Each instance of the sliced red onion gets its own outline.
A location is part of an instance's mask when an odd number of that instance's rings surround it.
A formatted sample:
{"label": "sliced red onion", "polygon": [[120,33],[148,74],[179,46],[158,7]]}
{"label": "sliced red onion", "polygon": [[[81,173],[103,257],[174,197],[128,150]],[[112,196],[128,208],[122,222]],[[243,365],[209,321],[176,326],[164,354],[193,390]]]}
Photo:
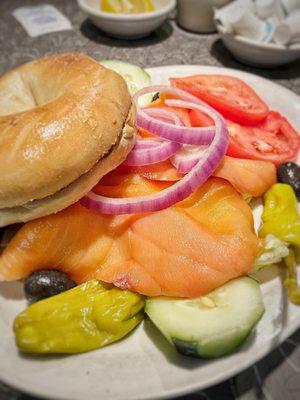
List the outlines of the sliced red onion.
{"label": "sliced red onion", "polygon": [[[176,113],[161,107],[153,107],[151,108],[144,108],[144,112],[148,115],[156,118],[164,120],[171,121],[176,125],[180,126],[184,126],[181,120]],[[138,148],[155,147],[158,145],[158,140],[162,141],[162,139],[154,140],[148,139],[144,139],[140,137],[137,138],[135,145],[134,150]]]}
{"label": "sliced red onion", "polygon": [[183,124],[181,120],[176,113],[172,112],[171,110],[167,110],[159,107],[148,107],[150,108],[145,108],[144,107],[143,112],[152,117],[163,120],[172,121],[175,125],[179,126],[183,126]]}
{"label": "sliced red onion", "polygon": [[129,154],[127,158],[122,165],[127,166],[140,166],[149,165],[164,161],[171,157],[181,146],[180,144],[173,142],[167,141],[162,142],[158,142],[158,146],[154,147],[138,149],[133,149]]}
{"label": "sliced red onion", "polygon": [[207,149],[207,147],[202,146],[204,147],[198,147],[197,151],[190,151],[184,148],[181,149],[174,154],[170,159],[171,162],[176,169],[177,169],[179,173],[185,174],[189,172],[199,161],[204,155]]}
{"label": "sliced red onion", "polygon": [[[179,181],[170,187],[155,194],[151,195],[134,198],[110,198],[98,195],[91,192],[81,200],[81,204],[91,209],[107,214],[130,214],[152,212],[167,208],[186,198],[200,186],[205,183],[209,176],[214,172],[227,150],[228,144],[228,133],[223,117],[210,107],[205,105],[197,99],[193,102],[190,99],[190,95],[180,90],[180,94],[185,93],[181,97],[189,101],[181,101],[181,107],[199,110],[206,113],[212,118],[215,123],[215,135],[211,144],[204,155],[188,174]],[[141,90],[136,98],[146,93],[158,91],[161,92],[166,92],[165,87],[152,87],[147,90]],[[174,88],[167,87],[169,93],[174,93]],[[184,127],[172,127],[178,129],[184,129]],[[185,133],[181,133],[181,137],[185,137]],[[175,89],[176,94],[178,95],[178,89]]]}
{"label": "sliced red onion", "polygon": [[[178,151],[177,151],[175,155],[171,157],[171,162],[177,169],[179,173],[185,174],[189,172],[199,161],[203,156],[208,147],[201,146],[203,147],[195,146],[185,146]],[[173,107],[178,107],[185,108],[183,104],[182,104],[180,100],[172,99],[167,99],[165,102],[168,106]]]}
{"label": "sliced red onion", "polygon": [[[138,108],[137,117],[137,125],[141,128],[153,133],[168,140],[184,144],[201,145],[209,145],[212,141],[215,134],[215,127],[200,127],[195,128],[191,127],[183,127],[175,126],[164,121],[159,121],[147,114],[151,108]],[[212,111],[214,110],[196,97],[178,88],[166,86],[152,86],[141,90],[134,96],[135,102],[141,96],[148,93],[157,92],[170,94],[184,100],[193,102],[204,107],[200,110],[205,113],[208,108]],[[166,103],[171,100],[166,100]]]}
{"label": "sliced red onion", "polygon": [[[130,153],[127,158],[122,165],[127,166],[140,166],[149,165],[164,161],[170,158],[170,157],[182,146],[178,143],[167,141],[154,141],[153,139],[152,143],[156,142],[156,146],[151,144],[150,149],[149,147],[143,148],[138,148],[136,145]],[[150,115],[154,116],[158,118],[162,118],[173,121],[175,125],[182,126],[183,124],[178,116],[172,111],[160,108],[155,108],[145,109],[145,112]]]}
{"label": "sliced red onion", "polygon": [[155,140],[138,138],[136,141],[134,148],[135,149],[139,149],[152,148],[156,147],[162,143],[164,141],[161,139]]}

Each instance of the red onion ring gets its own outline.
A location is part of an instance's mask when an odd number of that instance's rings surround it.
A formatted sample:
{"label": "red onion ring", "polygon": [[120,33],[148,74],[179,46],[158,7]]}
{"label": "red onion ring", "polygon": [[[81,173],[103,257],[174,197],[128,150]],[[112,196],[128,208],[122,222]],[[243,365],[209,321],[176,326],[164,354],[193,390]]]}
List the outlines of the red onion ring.
{"label": "red onion ring", "polygon": [[[171,159],[171,163],[175,166],[179,173],[185,174],[189,172],[199,161],[203,156],[207,148],[200,148],[195,146],[194,150],[188,150],[183,148],[178,151]],[[186,108],[184,103],[179,100],[173,99],[168,99],[164,102],[171,107],[175,107]]]}
{"label": "red onion ring", "polygon": [[[201,145],[209,145],[212,141],[215,134],[215,126],[198,128],[188,127],[181,127],[172,125],[163,121],[159,121],[148,115],[145,111],[151,108],[145,109],[139,108],[139,112],[137,114],[137,125],[141,128],[153,133],[168,140],[184,144]],[[204,109],[201,109],[202,112],[206,112],[208,106],[213,112],[214,110],[196,97],[178,88],[167,86],[152,86],[150,87],[140,90],[134,97],[137,104],[137,99],[142,95],[154,92],[158,92],[162,93],[171,94],[187,101],[191,101],[204,106]]]}
{"label": "red onion ring", "polygon": [[[205,154],[186,176],[170,187],[155,194],[136,198],[110,198],[98,195],[91,192],[81,200],[81,204],[91,209],[107,214],[130,214],[152,212],[167,208],[186,198],[191,194],[200,186],[205,183],[209,176],[214,172],[227,150],[229,141],[227,128],[223,117],[209,106],[183,91],[175,88],[159,86],[157,87],[152,87],[139,91],[135,97],[136,101],[143,94],[151,92],[165,92],[182,97],[186,100],[181,103],[184,107],[203,111],[211,117],[215,124],[215,135],[210,145]],[[138,106],[137,116],[139,122],[145,114]],[[184,130],[184,127],[173,126],[174,130],[179,134],[181,129]],[[185,131],[180,134],[183,139],[187,136]]]}
{"label": "red onion ring", "polygon": [[[166,141],[156,141],[156,146],[152,146],[149,148],[136,148],[136,145],[130,153],[127,158],[122,165],[127,166],[140,166],[149,165],[164,161],[170,158],[181,146],[180,144],[174,142]],[[151,108],[143,110],[148,114],[160,118],[171,120],[176,124],[174,125],[182,126],[183,124],[178,116],[174,112],[167,110],[159,108]]]}
{"label": "red onion ring", "polygon": [[133,149],[130,153],[127,158],[122,165],[127,166],[141,166],[154,164],[159,162],[164,161],[171,157],[180,147],[181,145],[177,143],[168,141],[158,142],[158,146],[154,147],[139,149]]}
{"label": "red onion ring", "polygon": [[189,151],[185,149],[181,149],[173,155],[170,159],[171,162],[173,166],[177,169],[179,173],[185,174],[189,172],[199,161],[204,155],[207,148],[199,148],[196,152]]}
{"label": "red onion ring", "polygon": [[164,141],[160,139],[156,140],[146,139],[138,138],[136,141],[134,148],[135,149],[139,149],[152,148],[156,147]]}
{"label": "red onion ring", "polygon": [[183,126],[183,124],[181,120],[175,113],[170,110],[168,110],[158,107],[153,107],[151,108],[145,108],[143,109],[144,113],[145,113],[150,116],[162,120],[171,120],[175,125],[179,126]]}

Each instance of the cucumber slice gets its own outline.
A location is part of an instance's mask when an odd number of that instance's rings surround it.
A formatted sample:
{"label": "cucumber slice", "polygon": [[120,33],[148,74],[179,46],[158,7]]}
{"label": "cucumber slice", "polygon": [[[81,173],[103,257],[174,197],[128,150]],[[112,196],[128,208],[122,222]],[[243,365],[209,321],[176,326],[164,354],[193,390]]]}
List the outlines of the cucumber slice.
{"label": "cucumber slice", "polygon": [[170,343],[176,347],[177,351],[185,355],[203,358],[215,358],[230,353],[244,342],[255,325],[263,315],[264,309],[259,283],[251,277],[243,277],[232,281],[204,296],[191,299],[177,299],[164,297],[152,298],[147,298],[145,311],[153,322]]}
{"label": "cucumber slice", "polygon": [[[124,62],[116,60],[104,60],[99,63],[107,68],[111,69],[120,74],[125,80],[128,86],[131,95],[133,95],[139,90],[147,86],[151,86],[151,78],[149,74],[142,68],[138,66]],[[145,105],[149,104],[152,100],[152,94],[147,94],[140,99],[140,104]]]}

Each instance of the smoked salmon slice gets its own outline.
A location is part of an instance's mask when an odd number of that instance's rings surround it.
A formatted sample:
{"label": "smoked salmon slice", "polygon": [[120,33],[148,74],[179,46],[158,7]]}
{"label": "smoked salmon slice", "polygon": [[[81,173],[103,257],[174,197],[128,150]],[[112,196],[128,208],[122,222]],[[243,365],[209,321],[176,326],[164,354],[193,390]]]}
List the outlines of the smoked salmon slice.
{"label": "smoked salmon slice", "polygon": [[[227,180],[241,193],[247,196],[254,197],[261,197],[272,185],[276,183],[276,168],[273,163],[265,161],[242,159],[225,156],[214,173],[213,176],[222,178]],[[178,173],[176,168],[168,160],[163,162],[151,165],[139,167],[125,167],[123,171],[134,172],[138,173],[148,179],[160,181],[176,181],[181,179],[183,175]]]}
{"label": "smoked salmon slice", "polygon": [[[9,281],[24,278],[34,271],[41,269],[56,269],[68,273],[78,284],[91,279],[97,279],[150,296],[162,295],[184,297],[193,297],[205,294],[234,278],[247,274],[252,268],[256,256],[260,249],[260,243],[254,231],[252,210],[229,182],[218,178],[210,178],[200,189],[187,199],[173,207],[155,213],[129,216],[107,216],[88,210],[78,203],[58,213],[26,223],[11,240],[0,256],[0,279]],[[122,192],[132,196],[147,191],[151,193],[159,188],[144,178],[131,175],[123,186],[116,180],[111,182],[111,190],[116,196]],[[103,191],[109,193],[109,182],[104,182]],[[101,185],[96,189],[101,193]]]}
{"label": "smoked salmon slice", "polygon": [[274,164],[267,161],[242,159],[225,156],[214,173],[213,175],[228,180],[240,193],[254,197],[260,197],[277,181],[276,174],[276,168]]}

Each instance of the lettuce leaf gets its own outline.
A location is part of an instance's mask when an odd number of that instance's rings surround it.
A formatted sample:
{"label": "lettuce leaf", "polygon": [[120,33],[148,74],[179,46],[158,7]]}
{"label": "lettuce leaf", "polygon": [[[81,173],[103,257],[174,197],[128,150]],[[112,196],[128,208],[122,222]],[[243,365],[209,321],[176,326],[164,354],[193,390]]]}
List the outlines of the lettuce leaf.
{"label": "lettuce leaf", "polygon": [[258,272],[261,269],[269,265],[275,264],[280,262],[289,255],[289,249],[286,243],[285,243],[276,237],[269,233],[264,240],[264,247],[263,251],[257,258],[253,268],[252,273]]}

